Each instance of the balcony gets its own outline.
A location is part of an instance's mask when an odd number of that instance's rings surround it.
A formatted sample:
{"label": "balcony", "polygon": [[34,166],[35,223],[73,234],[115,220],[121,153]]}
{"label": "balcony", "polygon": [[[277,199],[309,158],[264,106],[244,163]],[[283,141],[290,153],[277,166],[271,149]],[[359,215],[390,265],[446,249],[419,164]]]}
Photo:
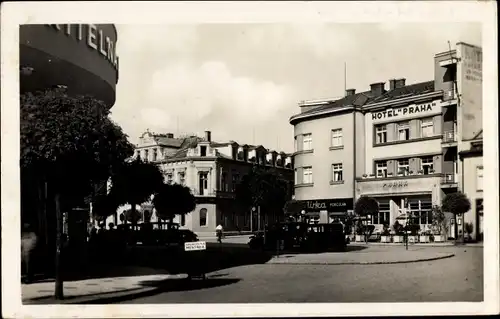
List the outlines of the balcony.
{"label": "balcony", "polygon": [[453,173],[444,173],[441,178],[441,186],[444,188],[453,188],[458,187],[458,184],[457,175]]}
{"label": "balcony", "polygon": [[457,146],[457,135],[455,131],[453,130],[449,131],[445,131],[442,136],[442,146],[445,147],[453,147]]}

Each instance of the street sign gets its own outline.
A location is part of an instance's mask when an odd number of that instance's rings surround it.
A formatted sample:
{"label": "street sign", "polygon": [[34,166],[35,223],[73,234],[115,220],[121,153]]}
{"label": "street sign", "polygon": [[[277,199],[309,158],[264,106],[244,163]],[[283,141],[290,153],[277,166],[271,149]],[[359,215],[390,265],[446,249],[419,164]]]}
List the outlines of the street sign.
{"label": "street sign", "polygon": [[197,242],[188,242],[184,243],[184,247],[185,251],[193,251],[206,250],[206,242],[204,241],[199,241]]}

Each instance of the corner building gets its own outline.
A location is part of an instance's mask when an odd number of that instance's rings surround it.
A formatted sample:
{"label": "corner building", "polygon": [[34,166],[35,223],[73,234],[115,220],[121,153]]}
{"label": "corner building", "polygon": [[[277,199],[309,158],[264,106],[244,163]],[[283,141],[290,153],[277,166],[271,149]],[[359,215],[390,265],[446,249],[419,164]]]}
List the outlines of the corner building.
{"label": "corner building", "polygon": [[385,223],[392,225],[399,215],[411,213],[418,218],[422,230],[432,225],[432,206],[441,204],[443,198],[447,193],[461,191],[470,198],[473,208],[465,216],[465,221],[448,216],[450,227],[448,237],[455,238],[457,234],[454,225],[464,222],[472,223],[474,227],[473,238],[481,238],[482,229],[482,145],[482,109],[481,48],[458,42],[456,50],[436,54],[434,58],[434,80],[408,85],[405,79],[391,79],[387,88],[384,82],[370,84],[370,90],[358,93],[353,89],[346,90],[344,98],[300,103],[301,113],[291,117],[290,122],[294,127],[296,146],[294,155],[295,183],[295,197],[309,216],[317,216],[320,222],[329,222],[334,217],[351,212],[356,199],[362,196],[371,196],[379,202],[380,212],[371,218],[371,222],[380,231]]}

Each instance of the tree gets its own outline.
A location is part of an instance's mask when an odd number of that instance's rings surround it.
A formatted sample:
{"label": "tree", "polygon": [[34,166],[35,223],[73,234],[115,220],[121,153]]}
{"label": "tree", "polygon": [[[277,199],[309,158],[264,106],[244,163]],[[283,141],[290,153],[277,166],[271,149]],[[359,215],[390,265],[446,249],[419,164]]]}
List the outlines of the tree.
{"label": "tree", "polygon": [[196,208],[196,203],[194,195],[191,192],[190,188],[179,184],[163,184],[160,189],[155,195],[153,199],[153,204],[156,210],[157,216],[162,220],[168,220],[172,223],[176,215],[184,215],[192,211]]}
{"label": "tree", "polygon": [[432,209],[432,225],[435,230],[435,234],[436,233],[442,236],[446,234],[448,229],[446,221],[446,216],[443,211],[438,205],[434,205]]}
{"label": "tree", "polygon": [[[451,213],[455,216],[455,220],[458,215],[462,215],[462,238],[463,242],[465,241],[464,230],[464,222],[465,224],[464,214],[471,209],[471,205],[470,201],[464,193],[458,192],[447,194],[444,198],[442,202],[442,209],[447,212]],[[457,226],[455,222],[455,231]],[[456,244],[456,238],[455,241]]]}
{"label": "tree", "polygon": [[[62,222],[62,210],[69,211],[74,207],[82,203],[84,197],[92,193],[93,185],[108,178],[113,170],[117,168],[133,151],[133,146],[127,141],[127,137],[122,131],[109,117],[109,107],[102,102],[88,96],[69,97],[63,90],[49,90],[42,92],[21,94],[20,99],[20,122],[21,170],[33,183],[20,185],[25,189],[34,186],[45,191],[53,200],[56,238],[55,261],[56,270],[55,295],[57,299],[63,299],[63,284],[61,276]],[[46,214],[43,219],[48,220],[50,216]]]}
{"label": "tree", "polygon": [[[158,166],[155,164],[147,162],[143,162],[140,158],[127,162],[119,168],[111,178],[111,187],[110,194],[115,197],[117,201],[120,205],[125,204],[131,204],[131,212],[129,216],[136,216],[136,206],[148,201],[152,195],[158,192],[163,184],[163,175]],[[134,217],[129,217],[133,219],[127,217],[124,221],[133,221],[134,224],[139,220]]]}
{"label": "tree", "polygon": [[[282,173],[273,168],[264,168],[260,166],[254,165],[250,173],[244,176],[236,188],[236,201],[247,211],[255,207],[261,209],[268,217],[272,211],[283,216],[283,209],[287,201],[291,199],[290,185],[288,180],[284,177]],[[260,215],[258,217],[260,222]]]}
{"label": "tree", "polygon": [[[379,210],[379,205],[377,201],[373,198],[371,197],[363,196],[358,199],[355,204],[354,211],[354,212],[357,216],[362,218],[366,218],[370,215],[378,214]],[[366,226],[367,227],[363,227],[366,242],[368,239],[370,228]]]}

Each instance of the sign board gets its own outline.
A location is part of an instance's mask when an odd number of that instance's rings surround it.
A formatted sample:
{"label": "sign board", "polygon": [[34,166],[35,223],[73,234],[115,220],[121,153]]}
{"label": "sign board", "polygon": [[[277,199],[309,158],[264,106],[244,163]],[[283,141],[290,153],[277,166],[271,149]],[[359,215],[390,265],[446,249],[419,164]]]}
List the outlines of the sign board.
{"label": "sign board", "polygon": [[460,95],[460,108],[462,113],[461,132],[463,140],[470,140],[475,138],[480,132],[482,128],[482,93],[482,49],[478,47],[459,42],[457,45],[457,54],[460,60],[457,69],[457,84]]}
{"label": "sign board", "polygon": [[329,199],[309,200],[305,201],[305,208],[307,212],[325,210],[329,212],[346,212],[353,209],[353,198],[339,198],[337,199]]}
{"label": "sign board", "polygon": [[199,241],[197,242],[188,242],[184,243],[184,250],[187,251],[197,251],[206,250],[206,242],[204,241]]}
{"label": "sign board", "polygon": [[409,105],[397,108],[389,108],[382,111],[374,112],[371,115],[373,122],[380,122],[390,120],[398,121],[406,118],[410,118],[441,114],[442,112],[441,104],[438,101],[428,102],[429,103],[415,104]]}
{"label": "sign board", "polygon": [[410,192],[432,193],[433,189],[439,186],[441,178],[432,176],[433,177],[425,177],[406,179],[384,180],[375,180],[357,181],[357,190],[360,195],[371,195],[394,194]]}

